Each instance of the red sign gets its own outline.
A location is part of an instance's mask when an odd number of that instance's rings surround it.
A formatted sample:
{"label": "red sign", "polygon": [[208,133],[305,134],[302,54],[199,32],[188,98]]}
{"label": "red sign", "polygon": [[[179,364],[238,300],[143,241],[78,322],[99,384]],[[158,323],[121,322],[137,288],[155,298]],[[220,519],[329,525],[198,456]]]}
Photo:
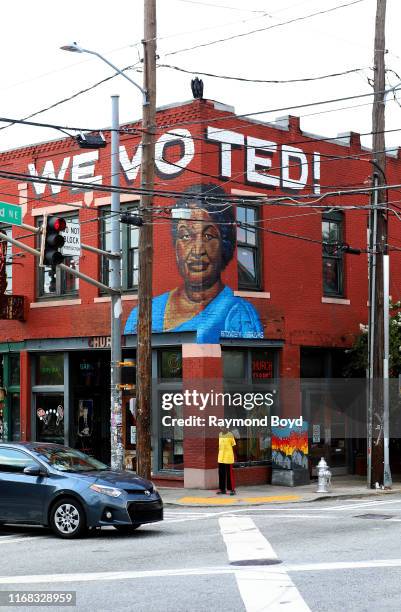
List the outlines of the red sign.
{"label": "red sign", "polygon": [[255,381],[255,379],[267,379],[273,377],[273,362],[269,360],[259,359],[252,359],[252,377]]}

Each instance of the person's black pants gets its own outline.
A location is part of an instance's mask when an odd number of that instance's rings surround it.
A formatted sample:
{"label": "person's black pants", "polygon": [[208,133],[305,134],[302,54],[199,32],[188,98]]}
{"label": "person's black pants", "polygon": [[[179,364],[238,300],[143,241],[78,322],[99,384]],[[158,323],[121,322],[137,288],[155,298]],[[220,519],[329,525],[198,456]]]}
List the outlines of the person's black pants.
{"label": "person's black pants", "polygon": [[219,481],[219,490],[225,493],[227,489],[233,491],[235,490],[235,485],[233,468],[233,464],[218,463]]}

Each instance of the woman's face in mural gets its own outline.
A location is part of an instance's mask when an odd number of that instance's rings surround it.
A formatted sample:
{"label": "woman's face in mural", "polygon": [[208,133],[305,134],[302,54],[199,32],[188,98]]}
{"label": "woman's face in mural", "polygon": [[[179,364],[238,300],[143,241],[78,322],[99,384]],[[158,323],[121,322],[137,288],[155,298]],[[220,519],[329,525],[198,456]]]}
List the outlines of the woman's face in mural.
{"label": "woman's face in mural", "polygon": [[222,267],[222,244],[220,232],[218,226],[209,215],[207,211],[194,207],[190,219],[178,221],[177,230],[176,253],[179,270],[184,282],[194,287],[199,286],[199,289],[204,289],[212,286],[219,280]]}

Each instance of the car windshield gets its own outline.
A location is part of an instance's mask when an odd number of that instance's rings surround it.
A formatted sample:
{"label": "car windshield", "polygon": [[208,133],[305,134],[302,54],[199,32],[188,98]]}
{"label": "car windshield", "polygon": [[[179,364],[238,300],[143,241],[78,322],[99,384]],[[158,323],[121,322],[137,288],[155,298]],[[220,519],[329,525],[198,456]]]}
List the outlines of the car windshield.
{"label": "car windshield", "polygon": [[77,450],[65,447],[58,447],[38,446],[33,450],[40,458],[57,470],[65,472],[83,472],[109,469],[107,465]]}

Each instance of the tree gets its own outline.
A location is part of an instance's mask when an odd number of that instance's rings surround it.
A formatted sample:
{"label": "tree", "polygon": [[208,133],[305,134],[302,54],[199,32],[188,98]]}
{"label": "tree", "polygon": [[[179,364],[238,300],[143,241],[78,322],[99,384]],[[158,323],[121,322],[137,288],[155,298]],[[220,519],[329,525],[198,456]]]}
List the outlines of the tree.
{"label": "tree", "polygon": [[[390,328],[389,339],[390,356],[389,357],[389,373],[390,377],[397,377],[401,372],[401,300],[397,302],[390,302],[390,320],[389,324]],[[365,377],[368,364],[368,326],[360,323],[360,328],[361,332],[357,338],[352,348],[348,352],[349,358],[349,362],[344,372],[345,376],[350,377]]]}

